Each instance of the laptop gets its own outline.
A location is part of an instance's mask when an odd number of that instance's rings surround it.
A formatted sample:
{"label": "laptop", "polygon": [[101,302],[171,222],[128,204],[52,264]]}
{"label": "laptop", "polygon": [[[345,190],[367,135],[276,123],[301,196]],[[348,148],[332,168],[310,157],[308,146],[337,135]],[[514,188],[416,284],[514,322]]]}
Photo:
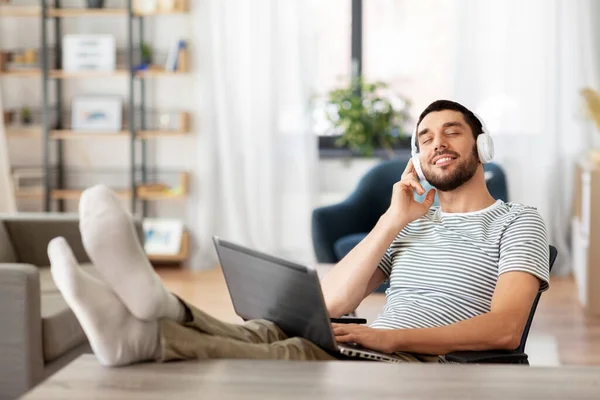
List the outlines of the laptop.
{"label": "laptop", "polygon": [[353,344],[342,344],[336,342],[331,323],[325,304],[318,276],[314,269],[257,251],[213,236],[214,243],[230,295],[236,314],[246,321],[253,319],[264,319],[274,322],[290,337],[301,337],[309,340],[329,353],[342,355],[348,357],[395,363],[403,361],[400,357],[372,350]]}

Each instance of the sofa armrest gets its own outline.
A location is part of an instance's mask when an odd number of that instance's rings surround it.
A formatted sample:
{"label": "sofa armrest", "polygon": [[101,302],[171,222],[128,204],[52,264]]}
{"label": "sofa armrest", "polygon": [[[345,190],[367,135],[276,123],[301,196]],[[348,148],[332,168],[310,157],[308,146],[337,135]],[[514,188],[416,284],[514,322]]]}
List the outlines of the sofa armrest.
{"label": "sofa armrest", "polygon": [[22,394],[43,379],[44,369],[42,342],[42,324],[40,306],[40,286],[38,270],[35,266],[24,264],[12,264],[0,263],[0,393],[0,399],[12,399]]}
{"label": "sofa armrest", "polygon": [[[40,266],[46,266],[50,264],[47,253],[48,243],[54,238],[60,236],[64,237],[71,247],[76,258],[79,263],[86,263],[90,261],[83,245],[79,229],[79,216],[75,214],[59,214],[37,213],[28,214],[18,213],[1,217],[3,221],[7,232],[13,245],[18,262]],[[140,240],[143,244],[143,229],[140,221],[136,221],[136,226]]]}
{"label": "sofa armrest", "polygon": [[465,364],[466,363],[482,364],[493,363],[516,364],[527,364],[528,358],[527,354],[516,350],[511,351],[503,350],[492,350],[490,351],[460,351],[449,353],[444,356],[447,361],[452,362]]}

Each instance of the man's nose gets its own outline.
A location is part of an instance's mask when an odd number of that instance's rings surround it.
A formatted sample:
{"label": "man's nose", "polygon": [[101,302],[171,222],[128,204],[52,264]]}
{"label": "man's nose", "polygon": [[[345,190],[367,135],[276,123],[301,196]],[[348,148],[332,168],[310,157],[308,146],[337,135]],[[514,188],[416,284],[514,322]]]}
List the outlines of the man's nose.
{"label": "man's nose", "polygon": [[434,139],[434,151],[438,151],[447,148],[447,144],[444,135],[436,135],[436,136]]}

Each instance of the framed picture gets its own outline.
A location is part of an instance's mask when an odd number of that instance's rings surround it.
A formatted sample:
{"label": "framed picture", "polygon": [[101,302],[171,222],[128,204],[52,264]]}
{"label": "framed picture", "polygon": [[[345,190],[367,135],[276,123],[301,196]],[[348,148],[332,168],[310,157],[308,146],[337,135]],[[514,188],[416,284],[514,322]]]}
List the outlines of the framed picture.
{"label": "framed picture", "polygon": [[183,221],[175,219],[146,219],[143,221],[144,239],[144,249],[148,255],[176,255],[180,252],[183,230]]}
{"label": "framed picture", "polygon": [[73,99],[72,106],[71,124],[74,131],[99,132],[118,132],[122,130],[123,112],[123,100],[117,96],[78,96]]}
{"label": "framed picture", "polygon": [[114,71],[116,67],[116,49],[114,36],[110,35],[90,35],[70,34],[63,36],[63,54],[62,58],[63,66],[63,70],[68,72],[85,71],[102,71],[107,72]]}

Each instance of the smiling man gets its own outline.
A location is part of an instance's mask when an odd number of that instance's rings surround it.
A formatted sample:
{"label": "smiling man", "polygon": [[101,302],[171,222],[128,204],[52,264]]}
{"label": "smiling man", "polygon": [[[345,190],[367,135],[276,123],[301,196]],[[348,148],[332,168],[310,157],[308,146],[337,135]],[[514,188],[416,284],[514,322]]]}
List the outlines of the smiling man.
{"label": "smiling man", "polygon": [[[389,208],[366,238],[335,266],[321,284],[330,317],[339,317],[352,311],[387,278],[391,281],[383,311],[370,327],[355,325],[333,325],[337,341],[357,343],[371,349],[395,354],[407,361],[435,361],[439,355],[460,350],[513,349],[517,347],[536,293],[548,288],[548,241],[544,223],[535,208],[493,199],[486,187],[482,162],[489,161],[491,153],[482,124],[474,114],[458,103],[442,100],[433,103],[420,115],[415,132],[415,154],[394,188]],[[289,338],[272,322],[261,320],[235,325],[218,321],[168,292],[149,263],[139,243],[131,218],[114,193],[101,185],[83,192],[80,204],[80,229],[85,249],[103,279],[92,277],[79,268],[65,238],[56,238],[49,245],[48,251],[56,284],[80,322],[99,361],[108,367],[138,362],[210,358],[229,358],[331,360],[336,358],[304,338]],[[418,175],[434,186],[421,204],[414,199],[414,192],[425,194]],[[432,207],[436,190],[441,207]]]}
{"label": "smiling man", "polygon": [[400,182],[395,184],[390,207],[369,235],[336,265],[323,284],[327,305],[333,317],[353,311],[359,303],[385,280],[390,279],[384,310],[370,327],[336,325],[334,331],[339,342],[355,342],[369,348],[383,351],[441,355],[460,350],[515,349],[518,345],[537,291],[547,289],[549,276],[549,248],[545,226],[538,212],[532,207],[495,200],[486,189],[482,160],[488,162],[493,151],[481,121],[465,107],[452,101],[440,100],[427,107],[418,119],[415,144],[422,176],[437,189],[440,207],[432,207],[435,190],[430,190],[422,204],[414,200],[414,191],[421,195],[425,193],[412,160],[408,164]]}

